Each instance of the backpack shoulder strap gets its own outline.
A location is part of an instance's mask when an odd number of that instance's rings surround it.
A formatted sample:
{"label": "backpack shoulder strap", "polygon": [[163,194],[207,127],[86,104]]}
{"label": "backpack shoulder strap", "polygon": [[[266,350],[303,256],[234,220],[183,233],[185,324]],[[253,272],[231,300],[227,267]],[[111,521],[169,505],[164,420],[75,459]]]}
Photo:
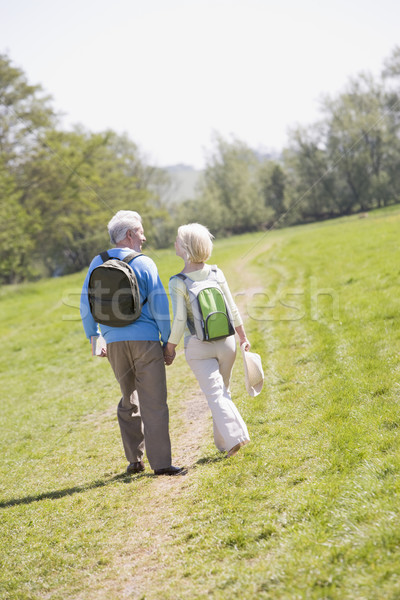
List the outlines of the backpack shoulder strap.
{"label": "backpack shoulder strap", "polygon": [[[176,277],[182,280],[184,283],[187,290],[190,291],[190,287],[193,282],[186,274],[180,272],[180,273],[174,275],[169,279],[171,280]],[[191,335],[195,335],[195,327],[193,322],[188,319],[187,319],[186,323]]]}
{"label": "backpack shoulder strap", "polygon": [[196,282],[194,281],[184,273],[179,273],[175,275],[173,275],[170,279],[170,281],[176,278],[180,279],[182,281],[187,292],[191,292],[194,285],[196,285]]}
{"label": "backpack shoulder strap", "polygon": [[190,289],[193,284],[194,283],[192,279],[187,276],[186,274],[182,273],[178,273],[170,278],[170,280],[176,277],[183,281],[183,282],[188,290],[190,290]]}
{"label": "backpack shoulder strap", "polygon": [[133,252],[128,255],[124,258],[122,259],[118,259],[118,257],[114,257],[109,255],[108,251],[103,251],[105,252],[100,253],[99,257],[100,256],[103,262],[103,263],[110,259],[121,260],[126,263],[128,263],[135,258],[142,255],[142,253],[138,252]]}
{"label": "backpack shoulder strap", "polygon": [[100,256],[103,262],[103,263],[110,259],[110,256],[107,251],[105,251],[101,253],[100,252]]}
{"label": "backpack shoulder strap", "polygon": [[185,274],[181,273],[179,273],[170,277],[170,281],[176,277],[179,278],[185,282],[188,278]]}
{"label": "backpack shoulder strap", "polygon": [[[134,259],[138,257],[143,255],[143,253],[138,252],[134,251],[121,260],[127,264]],[[143,302],[142,305],[142,306],[147,302],[148,298],[146,297]]]}
{"label": "backpack shoulder strap", "polygon": [[123,259],[123,262],[128,263],[132,260],[138,257],[139,256],[143,255],[142,253],[138,252],[133,252],[129,254]]}
{"label": "backpack shoulder strap", "polygon": [[212,280],[213,279],[218,282],[218,276],[217,278],[218,273],[218,269],[217,265],[210,265],[210,271],[209,276]]}

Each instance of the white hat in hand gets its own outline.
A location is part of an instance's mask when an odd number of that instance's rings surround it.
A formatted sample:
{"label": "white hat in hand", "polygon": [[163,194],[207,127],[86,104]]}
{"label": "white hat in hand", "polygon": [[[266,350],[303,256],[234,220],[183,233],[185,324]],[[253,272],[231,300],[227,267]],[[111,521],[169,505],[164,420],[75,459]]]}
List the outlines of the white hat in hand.
{"label": "white hat in hand", "polygon": [[249,351],[245,351],[245,344],[241,344],[241,348],[244,366],[245,378],[245,383],[248,394],[253,397],[258,395],[262,389],[264,381],[264,374],[260,356],[257,354]]}

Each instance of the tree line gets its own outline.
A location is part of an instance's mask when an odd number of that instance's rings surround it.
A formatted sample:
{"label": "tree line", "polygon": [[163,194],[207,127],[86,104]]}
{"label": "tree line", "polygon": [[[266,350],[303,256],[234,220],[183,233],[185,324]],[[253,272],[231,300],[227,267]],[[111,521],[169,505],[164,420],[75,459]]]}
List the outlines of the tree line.
{"label": "tree line", "polygon": [[4,284],[74,272],[85,268],[95,254],[109,245],[105,224],[118,209],[136,209],[143,217],[147,238],[154,247],[167,247],[174,241],[177,226],[185,222],[198,221],[208,226],[214,235],[222,236],[308,222],[360,212],[400,202],[400,47],[385,61],[379,79],[364,72],[351,79],[344,91],[334,97],[324,97],[321,102],[321,120],[306,127],[297,127],[290,132],[288,145],[279,157],[265,157],[238,139],[225,139],[216,133],[205,169],[203,181],[194,198],[167,206],[161,199],[171,184],[166,171],[148,164],[135,143],[126,135],[119,135],[112,131],[93,133],[80,126],[64,131],[50,98],[39,85],[31,85],[20,68],[15,67],[8,55],[0,55],[0,283]]}
{"label": "tree line", "polygon": [[396,47],[385,63],[378,79],[365,72],[350,79],[344,91],[333,97],[326,96],[321,99],[321,120],[306,127],[296,127],[290,131],[288,145],[277,159],[263,157],[239,140],[226,140],[217,135],[214,141],[214,150],[205,169],[205,182],[196,199],[178,207],[180,221],[200,220],[216,233],[222,235],[309,222],[362,212],[400,202],[400,47]]}
{"label": "tree line", "polygon": [[70,131],[63,130],[59,125],[60,120],[51,104],[51,98],[45,95],[41,86],[29,84],[23,71],[13,65],[8,56],[0,55],[0,283],[11,283],[82,270],[99,250],[109,247],[106,225],[116,210],[130,208],[141,213],[151,238],[157,238],[152,224],[165,218],[166,210],[159,202],[156,191],[166,183],[166,174],[161,170],[146,164],[136,144],[125,135],[118,135],[112,130],[94,134],[79,126]]}

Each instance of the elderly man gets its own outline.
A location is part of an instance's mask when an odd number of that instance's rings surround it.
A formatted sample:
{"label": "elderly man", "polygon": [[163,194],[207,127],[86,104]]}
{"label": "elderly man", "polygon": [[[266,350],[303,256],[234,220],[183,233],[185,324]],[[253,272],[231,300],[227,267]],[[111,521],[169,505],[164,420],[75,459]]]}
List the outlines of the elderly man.
{"label": "elderly man", "polygon": [[[123,445],[128,462],[127,473],[132,474],[142,472],[145,468],[143,461],[144,448],[151,467],[156,475],[176,475],[185,473],[183,468],[176,467],[171,464],[171,451],[165,367],[163,349],[161,344],[166,345],[170,332],[170,322],[168,298],[161,282],[154,262],[148,256],[140,255],[129,261],[138,281],[142,310],[138,319],[131,323],[117,327],[101,324],[101,332],[107,344],[106,350],[102,354],[107,356],[121,389],[122,396],[117,412]],[[133,211],[119,211],[108,224],[109,235],[114,248],[107,251],[110,257],[122,260],[134,251],[140,253],[143,244],[146,240],[140,215]],[[99,254],[92,261],[83,285],[81,300],[81,316],[87,339],[99,335],[99,327],[91,313],[88,295],[89,282],[92,271],[104,262]]]}

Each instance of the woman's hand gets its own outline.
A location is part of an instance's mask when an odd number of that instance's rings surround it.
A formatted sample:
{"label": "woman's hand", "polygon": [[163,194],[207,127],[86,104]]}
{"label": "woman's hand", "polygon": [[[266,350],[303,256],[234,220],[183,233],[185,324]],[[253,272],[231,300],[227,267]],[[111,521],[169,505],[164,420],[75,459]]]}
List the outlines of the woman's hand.
{"label": "woman's hand", "polygon": [[241,347],[244,343],[245,344],[244,348],[246,352],[250,350],[251,345],[246,336],[245,335],[243,339],[239,339],[240,345]]}
{"label": "woman's hand", "polygon": [[249,351],[251,346],[250,342],[247,338],[243,325],[242,325],[235,328],[237,333],[239,337],[239,343],[241,347],[244,343],[245,345],[245,351]]}

